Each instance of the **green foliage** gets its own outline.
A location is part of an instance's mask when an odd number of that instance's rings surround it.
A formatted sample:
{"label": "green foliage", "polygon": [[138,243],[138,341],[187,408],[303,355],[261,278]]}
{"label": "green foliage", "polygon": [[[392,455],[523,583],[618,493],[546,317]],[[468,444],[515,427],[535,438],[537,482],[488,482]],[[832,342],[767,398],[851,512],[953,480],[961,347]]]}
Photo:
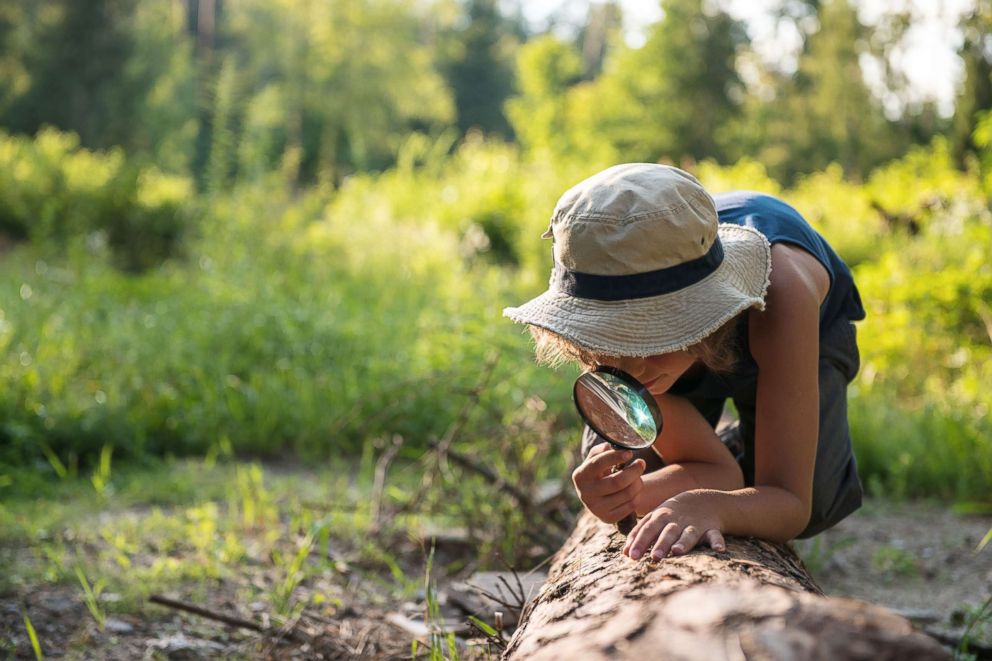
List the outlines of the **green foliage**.
{"label": "green foliage", "polygon": [[508,106],[513,124],[525,147],[602,162],[614,160],[687,162],[695,159],[724,157],[729,151],[724,127],[737,110],[743,92],[735,66],[738,50],[747,41],[743,26],[721,10],[712,10],[699,0],[671,0],[664,3],[665,20],[653,26],[645,44],[637,48],[620,47],[606,63],[602,74],[593,81],[579,82],[584,66],[576,50],[547,36],[522,48],[517,64],[521,95],[511,100]]}
{"label": "green foliage", "polygon": [[954,659],[963,661],[980,658],[969,651],[974,641],[983,630],[987,638],[989,626],[992,622],[992,595],[979,606],[966,608],[965,617],[965,629],[960,641],[954,651]]}
{"label": "green foliage", "polygon": [[[5,462],[39,461],[60,476],[74,476],[82,465],[105,490],[110,484],[109,461],[174,453],[277,455],[289,451],[311,456],[357,452],[371,440],[401,435],[412,450],[444,435],[495,354],[495,373],[479,405],[506,414],[496,426],[480,425],[476,431],[503,448],[494,461],[527,453],[518,443],[553,452],[538,435],[503,438],[500,426],[517,426],[535,393],[554,419],[574,422],[561,376],[533,365],[528,343],[498,311],[543,290],[550,262],[548,242],[538,239],[559,193],[600,167],[595,162],[528,157],[512,146],[473,135],[460,144],[415,133],[399,148],[397,166],[381,175],[357,175],[337,190],[320,186],[298,196],[286,192],[281,173],[270,173],[201,202],[203,222],[188,246],[189,261],[175,261],[137,277],[122,275],[91,249],[68,261],[40,245],[11,252],[0,269],[0,347],[10,358],[0,368],[0,431]],[[992,286],[992,221],[977,173],[955,171],[946,143],[937,141],[877,170],[860,186],[847,181],[838,165],[783,190],[757,161],[743,160],[727,168],[707,160],[696,171],[710,189],[752,188],[780,194],[810,219],[853,265],[869,316],[859,329],[864,369],[852,388],[851,421],[863,474],[871,488],[898,496],[931,495],[981,501],[992,478],[988,396]],[[20,158],[0,181],[25,199],[37,185],[14,188],[15,176],[54,177],[52,161],[82,182],[73,188],[100,195],[123,166],[122,156],[81,151],[51,131],[33,143],[16,137],[0,144]],[[140,179],[143,205],[180,198],[180,180],[148,171]],[[468,498],[469,506],[516,527],[522,514],[512,505]],[[890,220],[886,216],[912,218],[916,230]],[[60,208],[49,216],[67,222]]]}
{"label": "green foliage", "polygon": [[204,176],[204,187],[209,192],[218,192],[229,188],[234,176],[236,137],[234,131],[235,119],[233,115],[236,105],[236,71],[233,57],[228,57],[221,66],[216,82],[211,129],[212,142]]}
{"label": "green foliage", "polygon": [[[237,84],[244,94],[237,107],[222,110],[225,116],[242,114],[245,103],[247,125],[222,140],[231,142],[248,168],[269,170],[281,165],[292,182],[339,181],[352,172],[383,168],[391,163],[402,137],[414,128],[429,129],[450,125],[454,115],[452,98],[436,65],[438,54],[427,47],[421,33],[426,21],[419,7],[396,0],[349,0],[337,3],[253,0],[225,5],[224,24],[228,41],[217,48],[237,61]],[[221,77],[216,88],[226,94],[230,83]],[[210,106],[220,112],[218,96]]]}
{"label": "green foliage", "polygon": [[[648,28],[646,43],[633,48],[623,43],[618,3],[593,3],[570,44],[561,40],[567,29],[530,34],[524,19],[494,0],[435,0],[411,4],[396,0],[260,1],[201,3],[144,3],[133,0],[100,0],[84,5],[63,0],[10,0],[0,5],[0,125],[11,132],[33,134],[48,124],[79,135],[83,146],[93,149],[123,148],[131,156],[152,159],[163,172],[193,175],[198,190],[226,188],[278,170],[294,186],[320,182],[338,184],[354,172],[380,171],[392,165],[406,136],[415,130],[434,135],[452,127],[462,137],[475,128],[494,136],[511,136],[532,153],[603,163],[637,160],[689,163],[710,158],[726,163],[745,156],[760,161],[776,179],[788,183],[837,161],[849,177],[860,178],[913,143],[927,142],[936,132],[949,131],[956,162],[980,149],[972,134],[980,113],[989,107],[989,59],[982,42],[989,19],[988,1],[981,0],[962,24],[965,75],[953,122],[939,116],[933,103],[911,103],[895,109],[890,101],[911,96],[892,64],[917,18],[900,8],[887,8],[872,26],[863,26],[850,0],[785,3],[775,10],[779,23],[790,23],[802,40],[795,71],[789,54],[771,63],[750,46],[744,27],[714,3],[702,0],[665,0],[662,20]],[[887,96],[865,84],[862,65],[871,61],[882,74]]]}
{"label": "green foliage", "polygon": [[870,55],[868,32],[860,22],[856,9],[849,0],[829,0],[818,4],[812,24],[817,28],[807,36],[795,72],[766,71],[757,86],[758,94],[748,97],[745,112],[736,119],[737,126],[729,130],[737,137],[740,153],[749,155],[764,163],[778,180],[790,183],[801,173],[814,173],[834,162],[839,163],[848,177],[862,178],[874,167],[898,155],[905,147],[905,139],[883,113],[881,102],[869,89],[864,79],[861,62]]}
{"label": "green foliage", "polygon": [[979,543],[976,548],[976,552],[981,552],[992,540],[992,529],[990,529]]}
{"label": "green foliage", "polygon": [[987,301],[992,300],[992,271],[986,258],[992,248],[992,217],[981,198],[968,198],[960,188],[943,208],[936,208],[916,239],[895,240],[891,249],[862,264],[855,273],[870,317],[860,328],[863,368],[854,405],[853,425],[858,438],[872,438],[860,452],[867,474],[877,473],[897,494],[908,495],[929,493],[961,498],[980,498],[992,478],[989,414],[992,399],[984,385],[992,376],[992,312]]}
{"label": "green foliage", "polygon": [[979,162],[983,178],[982,182],[984,189],[989,196],[992,196],[992,110],[980,114],[973,136],[976,146],[981,150],[979,156],[981,157]]}
{"label": "green foliage", "polygon": [[973,132],[980,114],[992,110],[992,55],[988,43],[988,36],[992,27],[992,3],[988,0],[976,0],[969,14],[964,17],[962,24],[963,38],[959,52],[964,64],[964,80],[958,89],[951,137],[956,157],[962,161],[969,152],[975,152],[980,146]]}
{"label": "green foliage", "polygon": [[428,556],[426,564],[424,584],[426,607],[425,620],[430,630],[428,650],[431,661],[455,661],[459,658],[458,651],[454,634],[445,631],[443,618],[441,614],[436,582],[432,575],[435,548],[432,547]]}
{"label": "green foliage", "polygon": [[905,578],[918,576],[920,572],[919,561],[915,553],[898,547],[882,545],[875,549],[871,558],[872,567],[877,572],[888,577],[897,578]]}
{"label": "green foliage", "polygon": [[91,148],[104,148],[131,143],[132,134],[138,127],[138,104],[150,85],[151,80],[133,75],[128,66],[139,38],[131,28],[136,4],[133,0],[96,0],[82,4],[71,0],[42,0],[37,2],[5,2],[2,12],[10,23],[5,35],[1,32],[4,67],[12,76],[0,75],[0,116],[8,130],[33,134],[45,125],[53,125],[80,136],[83,144]]}
{"label": "green foliage", "polygon": [[737,50],[747,42],[744,26],[724,12],[700,0],[666,0],[662,5],[666,17],[653,27],[643,47],[622,53],[617,59],[616,66],[605,73],[600,83],[601,95],[611,111],[602,130],[626,160],[681,162],[706,158],[723,158],[727,151],[721,130],[736,112],[742,95],[741,83],[736,67]]}
{"label": "green foliage", "polygon": [[582,72],[583,61],[576,49],[550,35],[545,35],[529,42],[521,48],[517,58],[517,75],[519,95],[509,100],[506,109],[518,141],[526,148],[535,152],[557,156],[567,154],[570,148],[568,109],[569,105],[568,88],[577,82]]}
{"label": "green foliage", "polygon": [[[215,197],[188,264],[179,263],[135,277],[125,277],[94,260],[68,267],[28,248],[3,263],[3,350],[13,357],[0,368],[0,380],[11,385],[1,396],[3,451],[8,458],[34,456],[45,443],[64,466],[74,456],[91,465],[105,446],[112,446],[115,460],[147,454],[204,452],[227,438],[236,451],[272,455],[289,449],[314,454],[355,451],[366,438],[397,432],[422,444],[441,433],[460,406],[460,394],[472,386],[485,359],[494,349],[508,358],[499,364],[501,389],[491,403],[497,407],[523,400],[522,392],[554,377],[532,365],[529,350],[516,328],[499,319],[500,308],[540,286],[546,255],[538,236],[546,224],[547,195],[562,185],[557,173],[538,170],[522,172],[513,152],[502,146],[470,142],[435,180],[425,170],[397,170],[377,178],[357,178],[333,196],[319,189],[297,200],[266,184]],[[543,264],[520,274],[491,264],[483,247],[466,239],[474,225],[481,228],[497,263]]]}
{"label": "green foliage", "polygon": [[152,167],[140,168],[126,160],[122,151],[94,152],[80,148],[76,135],[45,129],[34,139],[0,135],[0,232],[15,238],[26,238],[40,245],[58,249],[109,246],[116,264],[128,271],[140,271],[155,265],[178,252],[188,223],[189,180],[164,174]]}

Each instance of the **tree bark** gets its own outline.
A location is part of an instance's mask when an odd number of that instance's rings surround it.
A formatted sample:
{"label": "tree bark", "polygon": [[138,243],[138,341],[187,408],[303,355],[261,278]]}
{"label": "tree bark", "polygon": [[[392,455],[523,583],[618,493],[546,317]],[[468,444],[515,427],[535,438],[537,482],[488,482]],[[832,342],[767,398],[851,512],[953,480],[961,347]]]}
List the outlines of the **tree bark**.
{"label": "tree bark", "polygon": [[631,560],[620,554],[625,537],[585,512],[567,541],[553,559],[545,585],[525,611],[505,653],[504,659],[692,659],[831,660],[840,659],[890,660],[950,659],[950,654],[929,636],[916,632],[907,620],[885,609],[855,600],[825,597],[792,549],[754,539],[728,538],[726,552],[718,554],[707,548],[658,562]]}

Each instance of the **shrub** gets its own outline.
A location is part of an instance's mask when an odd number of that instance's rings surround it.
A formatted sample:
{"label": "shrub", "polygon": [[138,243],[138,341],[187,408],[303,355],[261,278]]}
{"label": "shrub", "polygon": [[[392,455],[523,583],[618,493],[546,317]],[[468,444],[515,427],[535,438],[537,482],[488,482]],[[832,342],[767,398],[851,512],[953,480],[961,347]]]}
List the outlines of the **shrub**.
{"label": "shrub", "polygon": [[94,152],[80,148],[78,138],[72,134],[44,128],[34,139],[0,134],[0,231],[15,239],[26,239],[41,246],[62,251],[72,246],[87,243],[107,243],[118,266],[127,271],[138,272],[149,268],[178,253],[189,224],[188,209],[192,188],[188,179],[163,174],[153,168],[140,168],[126,160],[122,151]]}

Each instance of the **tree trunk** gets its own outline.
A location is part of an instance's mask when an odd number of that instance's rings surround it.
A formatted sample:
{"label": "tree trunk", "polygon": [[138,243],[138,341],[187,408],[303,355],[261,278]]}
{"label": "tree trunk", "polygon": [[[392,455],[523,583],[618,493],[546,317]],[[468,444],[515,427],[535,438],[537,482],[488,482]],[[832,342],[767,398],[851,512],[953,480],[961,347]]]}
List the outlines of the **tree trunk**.
{"label": "tree trunk", "polygon": [[584,513],[551,564],[548,580],[521,617],[521,623],[507,647],[504,659],[592,659],[615,658],[688,660],[713,659],[863,659],[867,660],[950,659],[950,655],[935,640],[915,631],[906,619],[885,609],[855,600],[825,597],[792,549],[753,539],[728,538],[726,552],[718,554],[705,547],[688,555],[656,562],[631,560],[620,554],[625,539],[611,527]]}

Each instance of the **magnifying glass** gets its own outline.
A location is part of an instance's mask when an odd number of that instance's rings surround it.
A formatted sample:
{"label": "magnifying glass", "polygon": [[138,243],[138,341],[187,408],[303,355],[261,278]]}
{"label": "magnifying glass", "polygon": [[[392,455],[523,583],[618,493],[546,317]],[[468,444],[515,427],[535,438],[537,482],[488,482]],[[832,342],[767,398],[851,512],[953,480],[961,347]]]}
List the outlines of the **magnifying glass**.
{"label": "magnifying glass", "polygon": [[[638,450],[650,447],[661,432],[663,422],[660,410],[654,397],[642,384],[629,374],[619,369],[607,366],[602,366],[578,376],[573,388],[573,399],[579,413],[592,430],[608,441],[617,450]],[[628,534],[636,523],[636,515],[630,514],[616,524],[621,533]],[[625,465],[614,466],[614,472],[621,470]]]}

